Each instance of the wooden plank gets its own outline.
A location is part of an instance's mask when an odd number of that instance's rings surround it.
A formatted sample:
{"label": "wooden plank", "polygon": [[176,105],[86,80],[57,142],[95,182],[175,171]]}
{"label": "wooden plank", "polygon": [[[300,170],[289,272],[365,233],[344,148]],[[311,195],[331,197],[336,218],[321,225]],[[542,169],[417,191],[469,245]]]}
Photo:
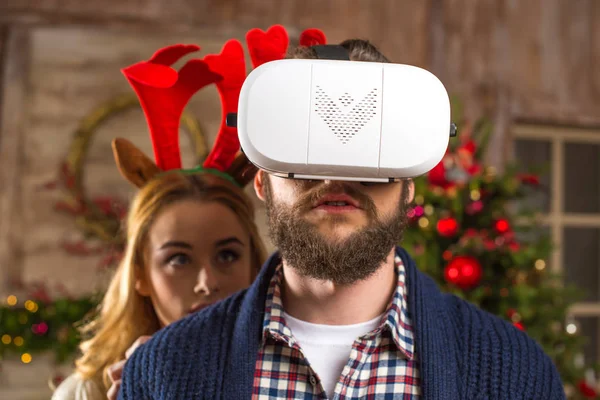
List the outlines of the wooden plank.
{"label": "wooden plank", "polygon": [[600,125],[600,117],[597,111],[600,104],[599,68],[600,54],[600,4],[593,0],[579,0],[570,2],[553,0],[547,1],[536,0],[529,2],[515,2],[510,8],[508,21],[511,40],[511,47],[507,57],[512,60],[513,65],[510,76],[510,85],[513,96],[511,107],[515,118],[542,123],[568,125]]}
{"label": "wooden plank", "polygon": [[[0,110],[2,110],[3,99],[2,95],[3,93],[2,87],[3,89],[3,76],[2,71],[4,70],[4,66],[6,61],[5,52],[6,54],[6,48],[8,37],[8,27],[5,25],[0,25]],[[2,123],[2,114],[0,111],[0,127]]]}
{"label": "wooden plank", "polygon": [[[151,0],[132,0],[128,1],[108,0],[101,2],[83,2],[75,0],[58,1],[52,0],[7,0],[0,3],[0,21],[9,21],[13,23],[43,25],[72,24],[99,24],[104,25],[136,23],[156,24],[177,26],[212,26],[256,24],[256,20],[286,23],[280,19],[287,6],[278,0],[258,0],[230,1],[199,0],[192,2],[185,0],[174,0],[167,2]],[[287,17],[293,18],[292,14]]]}
{"label": "wooden plank", "polygon": [[112,28],[144,32],[159,31],[164,33],[185,32],[200,28],[217,30],[221,32],[247,29],[253,27],[266,28],[273,24],[282,24],[292,31],[313,27],[322,28],[332,42],[355,37],[366,38],[374,42],[388,57],[401,62],[424,66],[427,60],[426,1],[416,0],[332,0],[325,2],[321,0],[230,0],[226,1],[202,0],[191,2],[184,0],[174,0],[167,2],[158,2],[154,0],[108,0],[101,2],[85,2],[70,0],[57,2],[53,0],[7,0],[0,3],[0,22],[38,27],[74,25],[92,27]]}
{"label": "wooden plank", "polygon": [[578,317],[595,317],[600,316],[600,303],[585,302],[583,303],[578,303],[572,306],[569,313],[570,315]]}
{"label": "wooden plank", "polygon": [[505,56],[510,49],[511,43],[507,28],[505,3],[488,0],[483,1],[461,0],[448,1],[434,0],[431,4],[429,24],[431,70],[439,76],[451,95],[459,97],[464,106],[464,117],[472,123],[484,115],[494,121],[494,129],[486,154],[486,163],[501,169],[504,165],[511,119],[510,109],[511,103],[511,94],[509,84],[511,63]]}
{"label": "wooden plank", "polygon": [[443,0],[430,0],[426,11],[428,20],[428,32],[427,36],[428,40],[428,60],[427,65],[429,70],[437,76],[443,83],[446,78],[445,58],[446,56],[445,48],[446,38],[446,32],[444,28],[444,13]]}
{"label": "wooden plank", "polygon": [[592,63],[592,73],[591,84],[594,96],[600,99],[600,2],[596,1],[592,3],[590,15],[592,27],[591,28],[592,36],[590,45],[592,54],[591,65]]}
{"label": "wooden plank", "polygon": [[20,263],[22,259],[22,250],[23,242],[21,225],[22,205],[20,182],[23,152],[23,136],[26,111],[26,96],[28,76],[29,50],[29,35],[27,31],[19,28],[11,28],[8,33],[4,55],[5,60],[2,78],[4,84],[2,98],[11,100],[3,102],[0,130],[0,279],[0,291],[5,292],[20,282]]}

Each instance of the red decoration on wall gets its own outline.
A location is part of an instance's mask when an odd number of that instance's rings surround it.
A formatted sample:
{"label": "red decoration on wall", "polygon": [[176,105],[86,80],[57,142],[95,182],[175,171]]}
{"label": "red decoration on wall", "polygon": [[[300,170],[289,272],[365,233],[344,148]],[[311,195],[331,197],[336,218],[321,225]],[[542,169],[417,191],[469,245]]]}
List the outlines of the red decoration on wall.
{"label": "red decoration on wall", "polygon": [[457,256],[448,263],[444,271],[444,276],[446,281],[464,290],[474,288],[480,283],[482,275],[482,269],[480,263],[476,258],[469,256]]}
{"label": "red decoration on wall", "polygon": [[445,218],[439,220],[437,224],[437,230],[440,236],[447,237],[451,237],[455,235],[458,231],[458,222],[453,218],[449,217]]}
{"label": "red decoration on wall", "polygon": [[522,331],[525,331],[525,329],[522,323],[521,322],[517,322],[512,324],[517,328]]}
{"label": "red decoration on wall", "polygon": [[597,397],[597,394],[593,387],[590,386],[585,380],[581,380],[578,384],[578,388],[580,392],[584,397],[593,399]]}
{"label": "red decoration on wall", "polygon": [[510,230],[510,226],[509,222],[505,219],[498,219],[495,224],[495,228],[497,232],[502,234],[507,232]]}

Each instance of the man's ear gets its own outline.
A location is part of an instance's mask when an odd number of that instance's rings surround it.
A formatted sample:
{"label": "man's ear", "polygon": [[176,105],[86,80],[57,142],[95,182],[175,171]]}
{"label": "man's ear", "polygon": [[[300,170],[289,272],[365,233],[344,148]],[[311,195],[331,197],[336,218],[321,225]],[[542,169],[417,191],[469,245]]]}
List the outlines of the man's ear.
{"label": "man's ear", "polygon": [[151,179],[162,171],[155,163],[140,150],[128,140],[121,138],[115,138],[112,143],[113,153],[117,167],[124,178],[137,187],[140,188],[146,184]]}
{"label": "man's ear", "polygon": [[135,289],[140,296],[147,297],[151,295],[150,285],[148,279],[145,274],[141,267],[135,266]]}
{"label": "man's ear", "polygon": [[252,164],[247,158],[243,152],[239,152],[232,164],[227,171],[228,174],[233,177],[236,182],[243,188],[251,181],[253,180],[257,171],[257,167]]}
{"label": "man's ear", "polygon": [[413,202],[415,195],[415,185],[413,179],[407,179],[404,183],[404,184],[408,185],[408,194],[407,203],[409,204]]}
{"label": "man's ear", "polygon": [[263,170],[259,169],[254,177],[254,188],[257,196],[260,200],[265,201],[266,196],[265,195],[265,179],[269,179],[268,178]]}

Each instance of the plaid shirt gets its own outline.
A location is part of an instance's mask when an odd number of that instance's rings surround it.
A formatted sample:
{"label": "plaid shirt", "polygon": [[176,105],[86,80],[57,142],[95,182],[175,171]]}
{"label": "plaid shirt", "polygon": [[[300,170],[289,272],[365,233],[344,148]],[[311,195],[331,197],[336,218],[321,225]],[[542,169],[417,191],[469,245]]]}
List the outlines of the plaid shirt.
{"label": "plaid shirt", "polygon": [[[335,388],[334,399],[419,399],[421,392],[419,373],[415,355],[412,326],[408,311],[406,297],[405,268],[400,258],[396,256],[395,263],[398,279],[398,284],[393,298],[378,328],[357,339],[354,343],[349,359]],[[327,399],[327,395],[318,377],[303,354],[302,349],[284,320],[280,289],[283,270],[280,264],[271,280],[266,302],[262,343],[257,359],[253,389],[253,399]]]}

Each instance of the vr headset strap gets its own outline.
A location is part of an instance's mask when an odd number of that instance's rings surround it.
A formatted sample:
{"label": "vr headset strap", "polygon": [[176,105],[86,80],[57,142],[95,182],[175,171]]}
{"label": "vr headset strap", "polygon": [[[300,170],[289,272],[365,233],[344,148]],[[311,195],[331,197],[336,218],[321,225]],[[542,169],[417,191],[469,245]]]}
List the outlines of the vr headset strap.
{"label": "vr headset strap", "polygon": [[342,60],[350,61],[349,54],[347,49],[340,45],[315,45],[311,47],[315,52],[319,59]]}

